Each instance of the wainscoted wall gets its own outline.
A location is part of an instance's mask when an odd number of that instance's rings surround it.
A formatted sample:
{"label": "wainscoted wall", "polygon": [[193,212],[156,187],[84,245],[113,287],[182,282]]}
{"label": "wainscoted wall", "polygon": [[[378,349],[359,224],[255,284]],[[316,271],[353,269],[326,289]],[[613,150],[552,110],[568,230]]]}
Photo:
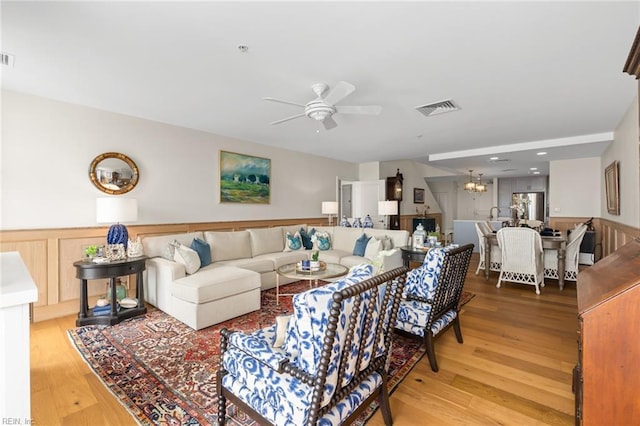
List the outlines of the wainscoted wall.
{"label": "wainscoted wall", "polygon": [[[0,232],[0,252],[15,251],[19,252],[38,288],[38,300],[34,303],[32,320],[35,322],[77,313],[79,309],[79,281],[75,276],[74,262],[83,258],[84,249],[91,244],[104,244],[108,227],[88,227],[86,228],[69,228],[5,231]],[[130,237],[177,233],[212,230],[227,231],[298,224],[318,226],[327,224],[326,218],[308,218],[304,219],[288,219],[253,221],[237,221],[179,224],[128,226]],[[88,285],[90,307],[100,295],[104,295],[106,290],[106,280],[94,280]],[[129,294],[135,294],[135,282],[130,282]]]}
{"label": "wainscoted wall", "polygon": [[[640,235],[640,229],[601,218],[594,218],[593,224],[596,234],[596,246],[595,257],[596,261],[602,259]],[[586,222],[590,218],[578,217],[552,217],[550,220],[550,225],[553,229],[557,229],[565,232],[576,224]]]}

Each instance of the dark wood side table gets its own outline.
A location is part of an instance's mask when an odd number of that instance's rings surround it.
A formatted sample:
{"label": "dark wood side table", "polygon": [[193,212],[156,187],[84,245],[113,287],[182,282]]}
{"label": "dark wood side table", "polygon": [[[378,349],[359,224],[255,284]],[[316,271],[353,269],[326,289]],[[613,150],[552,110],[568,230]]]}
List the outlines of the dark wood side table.
{"label": "dark wood side table", "polygon": [[[80,310],[75,325],[80,326],[96,324],[107,325],[114,325],[125,319],[130,318],[147,313],[147,309],[144,304],[144,298],[143,273],[146,267],[146,256],[102,263],[94,263],[90,261],[78,261],[73,264],[76,269],[76,277],[80,279],[81,286],[80,290]],[[109,278],[111,287],[111,310],[110,315],[98,316],[93,316],[88,307],[87,280]],[[132,308],[121,308],[119,312],[116,309],[116,277],[132,275],[136,273],[136,296],[138,303],[136,307]]]}
{"label": "dark wood side table", "polygon": [[427,250],[413,248],[412,246],[403,246],[405,247],[400,247],[402,254],[403,263],[405,267],[409,268],[410,263],[411,261],[416,262],[423,263],[427,252]]}

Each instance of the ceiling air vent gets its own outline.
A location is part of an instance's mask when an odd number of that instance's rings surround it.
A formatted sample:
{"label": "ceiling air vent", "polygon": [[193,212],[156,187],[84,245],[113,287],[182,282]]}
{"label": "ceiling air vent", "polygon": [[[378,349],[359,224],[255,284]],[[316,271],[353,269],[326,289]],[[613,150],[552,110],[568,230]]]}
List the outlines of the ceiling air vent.
{"label": "ceiling air vent", "polygon": [[415,107],[419,112],[428,117],[431,116],[455,111],[461,108],[451,99],[447,100],[441,101],[420,106]]}
{"label": "ceiling air vent", "polygon": [[0,64],[4,66],[7,66],[13,68],[15,59],[15,56],[7,53],[1,52],[0,53]]}

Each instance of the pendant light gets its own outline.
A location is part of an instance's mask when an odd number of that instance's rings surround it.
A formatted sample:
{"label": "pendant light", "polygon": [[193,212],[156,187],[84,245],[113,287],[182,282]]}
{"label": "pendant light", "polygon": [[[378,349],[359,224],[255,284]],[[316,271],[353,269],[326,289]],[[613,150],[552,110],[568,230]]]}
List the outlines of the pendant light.
{"label": "pendant light", "polygon": [[475,192],[487,192],[487,186],[483,183],[482,182],[482,174],[480,173],[478,178],[478,182],[475,186]]}
{"label": "pendant light", "polygon": [[475,192],[476,188],[476,184],[477,183],[473,182],[472,174],[473,170],[469,170],[469,176],[470,174],[469,182],[465,183],[464,186],[464,190],[471,192]]}

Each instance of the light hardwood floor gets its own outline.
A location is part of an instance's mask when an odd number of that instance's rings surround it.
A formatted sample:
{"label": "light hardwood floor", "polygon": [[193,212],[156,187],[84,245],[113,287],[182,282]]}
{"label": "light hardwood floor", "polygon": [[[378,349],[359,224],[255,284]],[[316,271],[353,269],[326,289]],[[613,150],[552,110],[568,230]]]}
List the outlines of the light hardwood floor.
{"label": "light hardwood floor", "polygon": [[[436,340],[435,346],[440,372],[433,373],[425,356],[391,395],[392,415],[396,426],[423,424],[442,425],[568,425],[574,423],[574,399],[571,389],[571,373],[577,357],[577,327],[576,287],[574,282],[567,282],[561,293],[555,280],[548,280],[540,296],[536,296],[534,287],[508,283],[496,289],[497,276],[494,272],[486,282],[482,274],[475,276],[478,256],[474,255],[465,287],[477,295],[462,309],[461,322],[464,344],[457,343],[452,329]],[[137,423],[94,375],[69,342],[66,330],[75,327],[75,315],[31,324],[31,359],[32,417],[36,425],[132,425]],[[379,412],[367,423],[372,426],[384,424]]]}

